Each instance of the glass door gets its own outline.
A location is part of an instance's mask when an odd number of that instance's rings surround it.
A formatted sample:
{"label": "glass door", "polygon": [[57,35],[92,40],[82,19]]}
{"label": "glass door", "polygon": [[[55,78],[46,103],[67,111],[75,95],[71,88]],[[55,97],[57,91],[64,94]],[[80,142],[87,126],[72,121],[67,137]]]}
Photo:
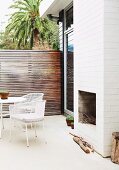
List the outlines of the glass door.
{"label": "glass door", "polygon": [[74,63],[73,58],[74,49],[73,46],[73,31],[69,33],[66,36],[66,60],[67,65],[66,66],[66,107],[67,107],[66,109],[72,112],[73,112],[74,106],[73,107],[73,102],[74,88],[73,90],[74,82],[74,74],[73,61]]}
{"label": "glass door", "polygon": [[73,58],[74,54],[73,37],[73,4],[70,4],[66,10],[65,8],[65,15],[64,20],[65,18],[64,35],[64,94],[65,94],[64,98],[65,104],[64,103],[65,112],[68,114],[73,113],[74,107],[73,103],[74,89],[74,77]]}

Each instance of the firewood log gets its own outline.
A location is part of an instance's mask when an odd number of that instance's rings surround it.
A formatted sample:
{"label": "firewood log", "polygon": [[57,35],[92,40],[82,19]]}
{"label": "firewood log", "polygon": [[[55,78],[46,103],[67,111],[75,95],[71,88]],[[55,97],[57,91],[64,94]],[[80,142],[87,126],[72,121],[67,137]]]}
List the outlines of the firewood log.
{"label": "firewood log", "polygon": [[[78,140],[78,141],[80,140],[82,143],[86,147],[86,149],[88,149],[90,152],[94,152],[94,150],[92,146],[88,143],[83,138],[76,135],[75,134],[69,133],[70,135],[72,135],[74,138],[73,139],[75,138],[76,141],[75,142],[78,143],[76,142]],[[78,144],[79,144],[79,143]]]}
{"label": "firewood log", "polygon": [[79,145],[84,152],[86,153],[90,153],[90,151],[83,143],[78,137],[73,137],[73,139],[78,145],[79,143]]}
{"label": "firewood log", "polygon": [[112,134],[112,145],[111,158],[112,162],[119,164],[119,132],[115,132],[113,133]]}

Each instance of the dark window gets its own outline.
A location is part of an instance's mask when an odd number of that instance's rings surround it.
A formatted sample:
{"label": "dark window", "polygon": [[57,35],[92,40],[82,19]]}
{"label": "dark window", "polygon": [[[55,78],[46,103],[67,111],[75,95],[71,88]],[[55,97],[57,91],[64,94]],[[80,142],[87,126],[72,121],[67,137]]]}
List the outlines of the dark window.
{"label": "dark window", "polygon": [[73,81],[74,77],[73,72],[74,71],[73,64],[73,50],[74,52],[73,45],[73,32],[69,32],[71,33],[68,33],[66,39],[67,37],[67,72],[66,70],[67,74],[67,109],[73,112],[73,90],[74,92],[73,88],[74,84],[74,79]]}
{"label": "dark window", "polygon": [[70,26],[71,28],[71,26],[73,23],[73,6],[68,10],[66,12],[66,31]]}

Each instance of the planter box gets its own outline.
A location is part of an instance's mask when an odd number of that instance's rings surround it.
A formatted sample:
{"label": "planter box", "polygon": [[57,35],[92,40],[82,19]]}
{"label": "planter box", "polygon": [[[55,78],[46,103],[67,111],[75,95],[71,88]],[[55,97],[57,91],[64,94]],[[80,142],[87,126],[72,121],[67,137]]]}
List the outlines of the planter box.
{"label": "planter box", "polygon": [[10,92],[0,92],[0,98],[3,99],[8,99],[9,93]]}
{"label": "planter box", "polygon": [[66,120],[67,126],[71,126],[71,123],[75,121],[71,120]]}

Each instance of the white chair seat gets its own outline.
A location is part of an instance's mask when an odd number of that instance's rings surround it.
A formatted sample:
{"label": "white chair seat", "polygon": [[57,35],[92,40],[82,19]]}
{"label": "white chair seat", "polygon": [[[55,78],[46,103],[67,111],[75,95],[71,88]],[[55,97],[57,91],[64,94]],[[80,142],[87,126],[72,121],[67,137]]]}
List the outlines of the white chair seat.
{"label": "white chair seat", "polygon": [[20,113],[22,114],[15,114],[11,115],[11,119],[17,120],[20,121],[27,123],[37,122],[41,120],[43,120],[43,118],[38,115],[40,114],[32,113],[26,114]]}

